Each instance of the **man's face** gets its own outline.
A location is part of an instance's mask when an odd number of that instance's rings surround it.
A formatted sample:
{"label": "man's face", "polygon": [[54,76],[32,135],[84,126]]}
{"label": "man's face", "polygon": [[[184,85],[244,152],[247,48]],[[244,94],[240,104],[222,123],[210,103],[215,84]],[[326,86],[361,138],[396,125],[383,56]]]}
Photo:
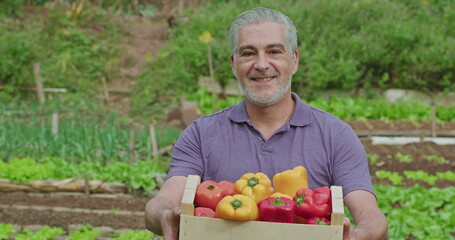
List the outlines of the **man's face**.
{"label": "man's face", "polygon": [[279,102],[290,89],[292,75],[297,71],[298,65],[298,52],[295,51],[291,53],[285,38],[284,25],[271,22],[263,22],[265,23],[247,25],[241,28],[238,33],[238,44],[237,55],[235,59],[231,55],[231,65],[234,76],[239,80],[244,91],[246,99],[257,105],[268,106]]}

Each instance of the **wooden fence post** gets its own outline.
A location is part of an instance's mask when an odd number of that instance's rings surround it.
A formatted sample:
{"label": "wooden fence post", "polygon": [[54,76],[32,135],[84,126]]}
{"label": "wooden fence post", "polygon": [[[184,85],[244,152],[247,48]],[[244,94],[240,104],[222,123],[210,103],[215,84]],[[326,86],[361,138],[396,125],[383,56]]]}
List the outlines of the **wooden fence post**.
{"label": "wooden fence post", "polygon": [[58,113],[53,113],[52,116],[52,130],[51,132],[53,136],[57,136],[58,132],[59,124],[59,117]]}
{"label": "wooden fence post", "polygon": [[437,136],[436,131],[436,114],[435,103],[433,100],[431,103],[431,135],[432,137],[436,137]]}
{"label": "wooden fence post", "polygon": [[37,88],[37,93],[40,104],[42,104],[45,102],[44,87],[43,89],[42,79],[40,73],[40,64],[39,62],[35,62],[33,65],[33,68],[35,80]]}
{"label": "wooden fence post", "polygon": [[158,146],[156,138],[155,131],[153,124],[150,124],[149,127],[150,137],[152,148],[152,154],[154,158],[158,155]]}
{"label": "wooden fence post", "polygon": [[134,129],[132,126],[129,133],[129,163],[132,164],[133,164],[134,152],[134,142],[135,134]]}

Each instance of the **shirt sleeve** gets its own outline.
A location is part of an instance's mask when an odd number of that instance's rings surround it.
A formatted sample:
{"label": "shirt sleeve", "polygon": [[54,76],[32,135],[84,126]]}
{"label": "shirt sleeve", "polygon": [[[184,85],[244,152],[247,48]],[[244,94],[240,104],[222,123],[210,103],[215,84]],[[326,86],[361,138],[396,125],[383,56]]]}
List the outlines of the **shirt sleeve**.
{"label": "shirt sleeve", "polygon": [[203,163],[201,148],[201,139],[200,135],[199,128],[196,121],[192,121],[194,122],[184,130],[175,144],[172,156],[172,160],[170,165],[170,169],[167,175],[166,179],[167,179],[173,176],[180,176],[197,175],[202,177],[204,168]]}
{"label": "shirt sleeve", "polygon": [[348,124],[340,134],[336,140],[336,146],[333,163],[333,185],[342,186],[344,195],[345,195],[354,190],[364,190],[370,192],[375,195],[369,171],[368,161],[364,147],[358,137]]}

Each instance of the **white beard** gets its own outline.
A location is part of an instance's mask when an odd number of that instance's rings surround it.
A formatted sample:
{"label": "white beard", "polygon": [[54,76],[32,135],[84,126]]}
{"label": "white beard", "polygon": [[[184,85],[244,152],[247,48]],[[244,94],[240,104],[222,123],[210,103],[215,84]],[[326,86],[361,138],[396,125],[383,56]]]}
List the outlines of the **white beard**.
{"label": "white beard", "polygon": [[242,89],[245,96],[248,100],[257,105],[266,106],[270,106],[275,104],[279,102],[284,96],[290,88],[291,86],[291,77],[289,80],[284,83],[280,83],[278,84],[276,92],[271,96],[265,96],[257,93],[246,85],[241,84]]}

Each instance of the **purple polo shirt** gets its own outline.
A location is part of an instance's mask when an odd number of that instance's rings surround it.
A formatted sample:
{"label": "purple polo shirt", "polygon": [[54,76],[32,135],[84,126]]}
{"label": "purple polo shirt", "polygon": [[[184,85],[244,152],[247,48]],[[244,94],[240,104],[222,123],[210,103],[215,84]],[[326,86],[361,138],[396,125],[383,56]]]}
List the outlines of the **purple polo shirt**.
{"label": "purple polo shirt", "polygon": [[245,100],[238,104],[226,108],[213,114],[201,117],[186,128],[177,141],[173,152],[171,166],[167,178],[177,175],[185,176],[192,175],[199,175],[204,180],[222,181],[226,180],[234,182],[246,173],[264,172],[272,180],[274,174],[290,169],[300,165],[307,169],[309,185],[311,189],[318,187],[335,185],[343,187],[343,193],[346,194],[354,190],[365,190],[375,194],[369,173],[367,158],[362,144],[350,126],[336,117],[330,114],[303,103],[296,94],[292,92],[292,97],[296,103],[295,109],[290,121],[280,128],[266,141],[263,136],[250,121],[246,111]]}

